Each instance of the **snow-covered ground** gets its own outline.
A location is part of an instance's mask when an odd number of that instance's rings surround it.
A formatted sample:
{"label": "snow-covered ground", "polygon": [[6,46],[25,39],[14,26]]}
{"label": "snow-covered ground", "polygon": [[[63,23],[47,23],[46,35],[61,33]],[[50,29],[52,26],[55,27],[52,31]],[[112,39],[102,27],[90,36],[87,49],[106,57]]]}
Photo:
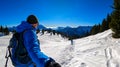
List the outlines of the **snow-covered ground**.
{"label": "snow-covered ground", "polygon": [[[71,42],[66,39],[63,39],[62,37],[55,35],[54,37],[53,35],[51,36],[48,34],[47,34],[40,36],[40,34],[37,35],[39,35],[38,37],[40,41],[41,45],[40,46],[42,51],[47,55],[53,58],[63,66],[61,67],[120,67],[120,39],[115,39],[110,36],[112,36],[112,32],[111,30],[107,30],[107,31],[100,33],[96,35],[94,35],[87,37],[79,39],[77,39],[73,41],[74,43],[75,44],[71,45]],[[0,37],[0,67],[4,67],[6,59],[4,58],[6,51],[7,45],[9,44],[9,40],[11,37],[11,35],[7,36],[4,36]],[[11,61],[9,59],[8,66],[9,67],[14,67],[11,65]]]}

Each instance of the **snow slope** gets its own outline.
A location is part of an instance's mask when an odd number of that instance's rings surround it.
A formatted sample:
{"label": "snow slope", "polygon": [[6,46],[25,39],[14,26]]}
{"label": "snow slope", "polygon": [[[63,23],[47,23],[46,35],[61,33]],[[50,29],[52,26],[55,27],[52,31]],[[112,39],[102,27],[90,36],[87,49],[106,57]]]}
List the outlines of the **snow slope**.
{"label": "snow slope", "polygon": [[64,63],[63,66],[64,67],[120,67],[120,39],[113,39],[111,36],[112,32],[113,31],[109,30],[107,31],[106,31],[102,33],[100,33],[96,35],[91,36],[84,38],[78,39],[74,41],[75,43],[73,47],[72,46],[73,50],[73,51],[71,55],[72,57],[70,58],[68,63]]}
{"label": "snow slope", "polygon": [[[51,36],[48,34],[43,35],[37,34],[39,35],[38,37],[40,41],[41,45],[40,46],[42,51],[47,55],[54,58],[54,59],[62,65],[62,67],[120,67],[120,39],[115,39],[111,37],[112,33],[112,31],[110,30],[108,30],[102,33],[100,33],[96,35],[94,35],[87,37],[79,39],[77,39],[73,41],[74,43],[75,44],[71,45],[71,42],[66,39],[60,38],[62,37],[55,35],[54,37],[53,35]],[[6,52],[6,48],[9,42],[9,40],[11,37],[11,35],[7,36],[0,37],[0,67],[4,67],[5,62],[5,58],[4,57]],[[11,64],[10,60],[9,60],[8,64],[9,66],[7,67],[14,67]]]}

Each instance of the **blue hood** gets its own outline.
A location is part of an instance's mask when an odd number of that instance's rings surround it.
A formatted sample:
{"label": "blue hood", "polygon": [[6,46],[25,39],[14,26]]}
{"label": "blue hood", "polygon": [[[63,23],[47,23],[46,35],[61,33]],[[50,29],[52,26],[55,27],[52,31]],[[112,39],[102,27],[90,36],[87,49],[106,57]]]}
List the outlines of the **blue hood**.
{"label": "blue hood", "polygon": [[32,25],[25,21],[22,21],[22,23],[16,27],[16,32],[23,32],[25,30],[32,29],[36,30],[36,28],[32,27]]}

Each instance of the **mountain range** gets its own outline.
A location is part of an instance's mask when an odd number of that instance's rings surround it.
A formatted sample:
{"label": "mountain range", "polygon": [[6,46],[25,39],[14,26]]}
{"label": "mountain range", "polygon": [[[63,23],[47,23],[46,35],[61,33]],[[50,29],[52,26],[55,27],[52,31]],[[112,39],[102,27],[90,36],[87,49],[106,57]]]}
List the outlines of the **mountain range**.
{"label": "mountain range", "polygon": [[[43,29],[47,30],[48,29],[54,30],[61,33],[65,34],[69,36],[78,36],[78,37],[86,35],[86,33],[89,33],[92,28],[92,26],[80,26],[76,27],[72,28],[74,27],[70,27],[68,26],[64,27],[50,28],[46,27],[42,25],[40,25],[39,24],[38,29],[42,30]],[[9,31],[11,31],[15,30],[16,27],[11,27],[10,26]]]}
{"label": "mountain range", "polygon": [[92,28],[92,26],[79,26],[75,28],[73,28],[68,26],[66,27],[58,27],[56,30],[56,31],[65,33],[66,34],[72,36],[76,35],[77,36],[82,36],[86,34],[87,33],[89,33]]}

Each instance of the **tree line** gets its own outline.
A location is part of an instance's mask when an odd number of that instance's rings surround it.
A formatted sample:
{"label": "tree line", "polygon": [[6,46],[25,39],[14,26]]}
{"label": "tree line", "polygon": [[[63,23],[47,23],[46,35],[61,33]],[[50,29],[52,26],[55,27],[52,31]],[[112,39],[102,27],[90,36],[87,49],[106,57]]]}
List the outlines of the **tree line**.
{"label": "tree line", "polygon": [[7,26],[6,27],[0,26],[0,33],[4,34],[5,35],[9,35],[9,30]]}
{"label": "tree line", "polygon": [[111,14],[110,16],[108,13],[107,18],[103,19],[102,23],[101,24],[97,24],[93,26],[90,32],[91,35],[98,34],[96,33],[102,32],[106,30],[110,29],[109,26],[109,25],[111,21]]}
{"label": "tree line", "polygon": [[100,32],[102,32],[106,30],[111,29],[113,31],[112,36],[115,38],[120,38],[120,1],[118,0],[114,0],[114,3],[112,7],[110,8],[113,8],[113,12],[109,15],[109,13],[105,19],[103,19],[102,24],[100,24],[94,25],[90,33],[92,35],[96,34]]}
{"label": "tree line", "polygon": [[[69,33],[73,33],[74,32],[70,32],[66,33],[55,30],[51,29],[43,29],[42,28],[41,33],[43,36],[45,32],[49,33],[51,35],[59,35],[63,38],[67,38],[69,40],[75,39],[87,36],[91,35],[90,34],[88,31],[84,34],[80,36],[81,35],[69,35]],[[39,31],[39,30],[38,29],[38,31]]]}

